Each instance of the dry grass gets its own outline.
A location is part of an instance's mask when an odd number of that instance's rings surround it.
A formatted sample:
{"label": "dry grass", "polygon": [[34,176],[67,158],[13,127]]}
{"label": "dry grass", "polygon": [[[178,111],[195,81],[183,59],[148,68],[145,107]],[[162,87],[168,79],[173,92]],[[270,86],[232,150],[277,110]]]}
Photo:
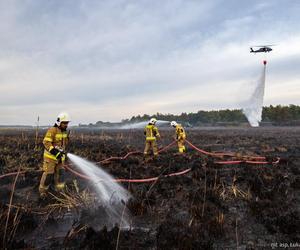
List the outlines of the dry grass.
{"label": "dry grass", "polygon": [[227,186],[223,183],[216,188],[216,191],[222,200],[240,199],[249,200],[252,198],[252,197],[249,186],[247,190],[244,190],[237,185],[236,182],[236,178],[234,175],[233,179],[232,184]]}
{"label": "dry grass", "polygon": [[[2,245],[3,249],[7,249],[5,248],[13,241],[17,230],[20,224],[20,221],[22,217],[22,212],[19,210],[21,209],[17,209],[13,212],[10,212],[10,214],[9,223],[4,227],[0,229],[0,232],[3,236],[2,241],[3,239]],[[4,222],[7,218],[7,215],[8,211],[12,211],[8,208],[7,207],[7,212],[5,209],[0,215],[0,225],[4,224]]]}
{"label": "dry grass", "polygon": [[[7,238],[6,240],[8,224],[10,216],[12,202],[14,194],[16,183],[20,172],[20,168],[19,166],[18,172],[16,176],[12,187],[12,191],[11,192],[9,205],[7,213],[6,221],[5,226],[3,240],[3,246],[5,249]],[[13,226],[11,232],[12,235],[14,235],[17,227],[19,223],[20,219],[21,218],[17,216],[19,211],[20,210],[18,210],[14,218],[13,222]]]}
{"label": "dry grass", "polygon": [[218,215],[216,217],[216,221],[219,225],[223,226],[225,221],[225,218],[224,213],[219,211]]}
{"label": "dry grass", "polygon": [[77,236],[81,231],[85,231],[88,227],[85,225],[77,224],[73,226],[72,226],[71,230],[68,232],[64,240],[64,243],[66,243],[66,242],[71,240]]}
{"label": "dry grass", "polygon": [[95,203],[95,199],[94,195],[90,193],[88,189],[81,191],[79,189],[76,181],[73,181],[73,185],[70,187],[66,187],[65,191],[60,192],[59,195],[55,195],[52,193],[49,194],[53,197],[54,201],[53,203],[48,205],[47,208],[50,210],[54,209],[55,211],[70,210],[74,209],[77,210],[80,208],[87,208],[94,205]]}

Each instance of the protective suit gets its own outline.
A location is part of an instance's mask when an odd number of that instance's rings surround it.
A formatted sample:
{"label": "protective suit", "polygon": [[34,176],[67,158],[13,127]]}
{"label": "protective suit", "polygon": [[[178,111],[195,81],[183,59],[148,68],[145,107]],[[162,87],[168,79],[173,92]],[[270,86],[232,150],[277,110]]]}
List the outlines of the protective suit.
{"label": "protective suit", "polygon": [[48,130],[43,140],[44,151],[43,173],[40,181],[39,190],[41,197],[46,195],[50,185],[54,183],[54,186],[57,191],[63,190],[65,186],[64,179],[64,170],[63,165],[65,161],[66,155],[65,157],[65,152],[66,146],[69,140],[69,137],[67,131],[60,128],[58,121],[54,126],[49,129]]}
{"label": "protective suit", "polygon": [[184,129],[181,124],[179,124],[174,121],[172,121],[171,124],[175,129],[175,138],[177,142],[178,146],[179,153],[184,153],[186,150],[184,143],[185,145],[186,134]]}
{"label": "protective suit", "polygon": [[155,157],[156,156],[158,155],[158,150],[157,146],[156,139],[160,137],[160,135],[158,129],[155,125],[155,124],[157,120],[154,118],[152,118],[144,130],[144,134],[146,138],[144,153],[145,156],[149,155],[151,148]]}

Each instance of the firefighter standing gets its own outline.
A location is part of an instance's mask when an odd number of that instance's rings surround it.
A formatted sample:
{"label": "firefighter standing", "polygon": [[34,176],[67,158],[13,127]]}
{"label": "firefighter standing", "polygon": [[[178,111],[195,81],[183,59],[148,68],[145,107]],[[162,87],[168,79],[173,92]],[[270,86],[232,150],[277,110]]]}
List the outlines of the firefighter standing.
{"label": "firefighter standing", "polygon": [[150,153],[149,152],[151,148],[155,157],[156,156],[158,155],[158,150],[156,140],[158,138],[160,138],[160,133],[159,135],[158,129],[155,125],[157,121],[155,118],[151,118],[148,124],[145,128],[144,130],[144,134],[146,138],[144,154],[144,156],[146,156]]}
{"label": "firefighter standing", "polygon": [[186,134],[184,128],[179,124],[175,121],[172,121],[171,124],[171,126],[175,128],[175,138],[177,142],[178,146],[179,153],[184,153],[186,150],[184,145],[186,137]]}
{"label": "firefighter standing", "polygon": [[46,195],[50,185],[54,183],[54,187],[56,191],[60,191],[64,189],[65,185],[64,180],[64,170],[63,166],[66,157],[65,152],[66,146],[69,140],[67,130],[68,124],[70,121],[69,115],[65,113],[62,113],[58,115],[55,125],[48,130],[43,140],[43,143],[45,148],[44,152],[43,173],[40,182],[39,189],[40,195],[43,199]]}

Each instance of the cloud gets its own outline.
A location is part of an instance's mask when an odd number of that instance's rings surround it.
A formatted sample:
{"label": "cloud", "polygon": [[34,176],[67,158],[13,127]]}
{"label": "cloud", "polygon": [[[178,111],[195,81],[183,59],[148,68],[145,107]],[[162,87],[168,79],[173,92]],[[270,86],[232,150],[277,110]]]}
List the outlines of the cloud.
{"label": "cloud", "polygon": [[[0,124],[33,124],[37,114],[43,115],[45,124],[49,124],[60,110],[69,110],[75,117],[74,122],[86,123],[101,120],[117,121],[137,114],[161,112],[170,113],[190,112],[202,109],[213,109],[238,107],[238,103],[249,96],[252,81],[260,74],[260,61],[266,56],[249,54],[249,46],[261,43],[275,43],[279,45],[267,56],[269,61],[266,88],[266,99],[268,103],[288,103],[290,98],[298,104],[297,95],[286,92],[281,99],[276,86],[285,82],[290,90],[296,88],[299,65],[300,51],[299,46],[300,36],[297,26],[300,21],[298,15],[300,8],[296,1],[285,5],[285,11],[282,10],[283,1],[262,3],[258,1],[236,4],[236,1],[160,1],[79,1],[75,3],[71,1],[51,1],[42,3],[36,0],[0,2],[0,105]],[[26,117],[22,115],[26,109]]]}

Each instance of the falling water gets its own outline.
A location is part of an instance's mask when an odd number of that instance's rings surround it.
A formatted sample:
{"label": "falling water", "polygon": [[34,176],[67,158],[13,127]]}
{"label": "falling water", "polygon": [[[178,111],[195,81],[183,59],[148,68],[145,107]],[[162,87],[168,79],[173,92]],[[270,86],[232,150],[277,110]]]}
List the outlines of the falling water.
{"label": "falling water", "polygon": [[[124,125],[120,128],[122,129],[136,129],[143,128],[147,125],[149,121],[144,121],[142,122],[135,123]],[[157,126],[166,125],[164,124],[169,124],[170,122],[171,121],[159,120],[156,123]]]}
{"label": "falling water", "polygon": [[108,174],[98,166],[80,157],[73,154],[68,153],[68,159],[83,173],[89,177],[97,195],[97,198],[100,204],[104,209],[107,216],[103,215],[98,215],[106,217],[106,223],[111,224],[105,226],[113,226],[117,223],[121,227],[129,228],[129,213],[126,208],[125,204],[131,197],[130,193],[114,181],[114,179]]}
{"label": "falling water", "polygon": [[257,85],[248,101],[246,101],[245,105],[244,103],[243,112],[246,116],[249,122],[252,127],[258,127],[260,122],[262,118],[262,111],[264,95],[265,84],[266,68],[266,61],[264,61],[263,70],[260,77],[257,82]]}

